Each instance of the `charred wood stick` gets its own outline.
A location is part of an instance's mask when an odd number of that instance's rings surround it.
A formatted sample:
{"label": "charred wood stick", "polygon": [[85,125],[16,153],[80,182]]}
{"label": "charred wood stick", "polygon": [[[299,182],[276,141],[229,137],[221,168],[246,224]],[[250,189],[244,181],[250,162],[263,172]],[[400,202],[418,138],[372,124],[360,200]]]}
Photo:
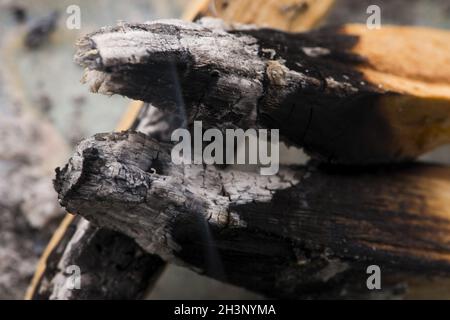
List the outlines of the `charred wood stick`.
{"label": "charred wood stick", "polygon": [[277,129],[292,142],[305,148],[308,152],[324,161],[348,164],[384,163],[410,160],[442,144],[449,142],[450,82],[450,71],[447,65],[450,49],[450,33],[433,29],[406,27],[384,27],[380,30],[369,30],[363,25],[347,25],[342,27],[297,34],[242,26],[236,28],[225,26],[218,20],[203,20],[198,24],[175,21],[161,21],[145,24],[129,24],[103,29],[79,40],[76,61],[87,69],[83,80],[89,84],[92,91],[107,94],[119,94],[148,102],[169,112],[182,102],[186,109],[188,124],[196,120],[203,121],[204,128],[251,128],[259,126]]}
{"label": "charred wood stick", "polygon": [[97,225],[119,231],[133,238],[148,252],[158,254],[165,260],[189,266],[202,273],[271,296],[282,297],[329,296],[342,289],[362,290],[365,286],[365,268],[374,262],[394,277],[416,274],[427,275],[448,275],[450,271],[450,249],[448,235],[450,227],[450,213],[447,207],[450,171],[448,167],[418,164],[387,169],[376,169],[372,172],[348,172],[344,169],[318,169],[314,167],[282,168],[277,176],[261,176],[255,173],[218,169],[213,166],[175,166],[170,160],[170,147],[137,133],[98,134],[81,143],[67,166],[57,172],[55,184],[62,205],[70,211],[81,215]]}
{"label": "charred wood stick", "polygon": [[29,298],[37,300],[124,299],[137,299],[142,298],[165,264],[159,257],[147,253],[137,246],[134,240],[120,233],[110,230],[97,227],[82,217],[78,216],[67,230],[62,240],[47,260],[47,267],[35,290]]}

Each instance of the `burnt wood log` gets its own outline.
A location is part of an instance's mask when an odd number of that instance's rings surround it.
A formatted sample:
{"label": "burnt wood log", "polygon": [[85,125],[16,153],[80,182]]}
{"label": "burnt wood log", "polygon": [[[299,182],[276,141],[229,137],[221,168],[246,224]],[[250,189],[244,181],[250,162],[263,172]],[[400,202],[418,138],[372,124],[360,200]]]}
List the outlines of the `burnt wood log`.
{"label": "burnt wood log", "polygon": [[[108,266],[115,266],[122,263],[124,256],[133,257],[130,240],[125,236],[112,231],[98,229],[80,218],[73,220],[72,216],[68,216],[50,243],[45,255],[41,259],[31,286],[27,293],[27,299],[47,299],[51,298],[84,299],[124,298],[130,299],[140,297],[145,286],[152,286],[146,281],[151,277],[154,281],[157,274],[163,269],[164,265],[156,256],[143,258],[130,262],[127,271],[132,273],[132,280],[139,274],[142,281],[131,281],[122,275],[116,276]],[[267,12],[273,13],[273,2],[262,0],[239,4],[235,3],[227,10],[222,2],[215,1],[216,9],[229,21],[245,19],[247,22],[260,23],[283,29],[304,29],[317,24],[332,5],[333,0],[312,0],[300,10],[294,6],[290,6],[290,0],[281,1],[276,4],[284,8],[281,13],[272,17],[267,17]],[[160,141],[169,141],[171,133],[174,129],[185,125],[183,109],[174,113],[145,104],[136,118],[131,128],[149,135]],[[77,291],[69,290],[62,284],[68,279],[64,269],[69,263],[81,266],[85,278],[96,278],[101,285],[97,287],[91,281],[87,287],[83,281],[83,291]],[[196,5],[191,5],[183,16],[187,21],[218,13],[209,11],[211,1],[203,0]],[[249,17],[241,16],[241,12],[254,13],[257,9],[259,14]],[[130,125],[128,120],[118,126],[123,129],[128,129]],[[74,230],[81,228],[85,231],[79,236],[75,237]],[[135,245],[134,251],[137,256],[141,256],[141,250]],[[104,255],[93,252],[92,247],[98,251],[112,253]],[[89,254],[91,258],[90,263],[85,263],[85,258]],[[107,266],[103,272],[99,269],[98,265]],[[146,259],[151,260],[148,265],[142,264]],[[239,5],[244,5],[246,10],[239,10]],[[110,249],[111,242],[115,244],[114,249]],[[105,279],[116,279],[109,282]],[[90,254],[84,253],[85,249]],[[122,246],[117,245],[123,242]]]}
{"label": "burnt wood log", "polygon": [[303,147],[310,153],[323,161],[347,164],[383,163],[410,160],[450,140],[448,133],[450,108],[450,70],[446,67],[450,50],[450,33],[432,29],[409,27],[384,27],[380,30],[368,30],[365,25],[349,25],[304,33],[291,33],[240,25],[224,25],[220,20],[204,19],[197,24],[171,20],[140,24],[125,24],[100,30],[79,40],[76,61],[87,69],[83,80],[89,84],[92,91],[107,94],[118,94],[145,101],[170,112],[181,103],[185,106],[188,125],[195,120],[202,120],[205,128],[251,128],[259,126],[277,129],[291,142]]}
{"label": "burnt wood log", "polygon": [[70,211],[81,215],[96,225],[119,231],[131,237],[148,252],[158,254],[165,260],[188,266],[199,272],[274,297],[338,297],[340,291],[351,297],[357,292],[367,294],[365,268],[371,264],[380,265],[386,279],[404,279],[414,275],[438,276],[450,274],[450,249],[448,236],[450,225],[450,213],[446,205],[448,199],[450,170],[443,166],[418,164],[366,171],[311,166],[281,169],[276,176],[261,176],[257,173],[218,169],[213,166],[175,166],[170,160],[170,145],[159,143],[140,133],[99,134],[80,143],[76,153],[65,167],[57,172],[55,184],[62,205]]}

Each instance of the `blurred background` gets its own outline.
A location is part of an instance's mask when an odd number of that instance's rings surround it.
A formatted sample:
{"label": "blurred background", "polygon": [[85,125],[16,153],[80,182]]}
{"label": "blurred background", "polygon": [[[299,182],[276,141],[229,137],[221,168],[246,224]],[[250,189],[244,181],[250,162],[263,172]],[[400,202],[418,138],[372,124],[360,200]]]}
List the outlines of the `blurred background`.
{"label": "blurred background", "polygon": [[[102,0],[30,0],[26,1],[0,0],[0,299],[22,299],[33,273],[35,266],[52,233],[64,214],[58,204],[52,183],[55,168],[65,163],[77,142],[95,133],[113,131],[131,100],[118,96],[108,97],[89,93],[87,87],[80,83],[82,69],[73,63],[74,45],[79,36],[107,25],[115,25],[118,21],[141,22],[155,19],[180,17],[185,8],[191,3],[187,0],[132,0],[124,1]],[[338,0],[323,25],[352,22],[365,22],[367,18],[366,8],[373,3],[382,7],[382,24],[420,25],[450,29],[450,0]],[[169,266],[159,280],[148,299],[221,299],[260,298],[255,294],[202,277],[184,268]],[[72,5],[78,5],[81,10],[81,29],[70,29],[66,28],[67,8]],[[450,163],[450,147],[444,147],[422,158],[443,163]],[[305,161],[305,156],[298,150],[284,148],[284,162]]]}

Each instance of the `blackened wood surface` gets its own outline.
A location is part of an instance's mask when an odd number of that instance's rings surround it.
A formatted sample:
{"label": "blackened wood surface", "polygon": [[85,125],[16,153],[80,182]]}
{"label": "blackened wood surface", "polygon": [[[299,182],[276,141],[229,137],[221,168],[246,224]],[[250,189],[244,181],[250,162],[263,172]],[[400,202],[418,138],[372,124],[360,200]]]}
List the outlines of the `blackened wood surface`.
{"label": "blackened wood surface", "polygon": [[[195,120],[203,121],[204,127],[227,128],[245,128],[262,127],[278,129],[290,142],[303,147],[312,155],[325,162],[348,164],[386,163],[410,160],[449,140],[447,136],[437,138],[427,133],[446,131],[441,121],[427,125],[423,118],[433,119],[440,113],[447,115],[450,103],[445,93],[427,98],[411,89],[409,84],[402,89],[385,88],[389,81],[372,81],[361,68],[370,68],[372,57],[358,54],[356,49],[362,37],[371,36],[363,27],[331,28],[296,34],[239,25],[226,25],[221,20],[203,19],[196,24],[179,21],[160,21],[144,24],[125,24],[100,30],[81,39],[75,60],[87,69],[84,79],[93,91],[108,94],[119,94],[148,102],[171,113],[179,106],[183,106],[188,126]],[[392,27],[379,35],[395,43],[395,33],[415,34]],[[420,34],[429,33],[441,40],[450,37],[444,33],[417,30]],[[398,50],[407,52],[417,44],[404,41]],[[421,132],[422,140],[410,132],[411,122],[416,123],[417,132]],[[407,122],[401,111],[409,107],[411,120]],[[408,61],[422,60],[427,57],[411,58],[408,54]],[[384,79],[390,79],[391,75],[387,69]],[[400,82],[414,80],[401,78]],[[412,70],[421,69],[414,64]]]}
{"label": "blackened wood surface", "polygon": [[[415,165],[360,171],[341,168],[306,167],[282,168],[276,176],[268,177],[253,173],[199,166],[173,166],[170,161],[170,147],[137,133],[99,134],[81,143],[67,166],[58,172],[55,185],[63,205],[72,212],[80,214],[97,225],[121,231],[136,240],[146,251],[160,255],[163,259],[190,266],[207,275],[272,296],[285,297],[307,296],[310,288],[313,295],[329,294],[357,282],[357,289],[366,284],[360,278],[368,264],[374,263],[401,277],[417,274],[437,275],[450,273],[450,250],[448,238],[450,213],[447,208],[450,170],[446,167],[429,165]],[[338,286],[335,281],[346,278]]]}

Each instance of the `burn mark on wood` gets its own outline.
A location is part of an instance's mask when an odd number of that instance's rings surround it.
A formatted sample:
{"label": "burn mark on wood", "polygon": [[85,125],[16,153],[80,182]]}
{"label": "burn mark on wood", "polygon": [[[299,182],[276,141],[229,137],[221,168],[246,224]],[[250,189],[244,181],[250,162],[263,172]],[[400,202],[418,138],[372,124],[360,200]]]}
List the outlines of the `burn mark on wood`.
{"label": "burn mark on wood", "polygon": [[[313,156],[325,162],[345,164],[369,164],[408,161],[429,150],[430,144],[419,145],[414,136],[408,137],[407,125],[396,125],[398,103],[423,104],[417,96],[406,91],[384,89],[381,84],[368,78],[364,70],[371,67],[371,57],[358,54],[357,48],[364,34],[355,34],[343,27],[323,29],[306,33],[293,33],[243,26],[231,27],[217,20],[203,19],[197,24],[174,21],[159,21],[147,24],[127,24],[102,30],[87,36],[80,41],[76,61],[87,68],[84,80],[91,85],[91,90],[107,94],[119,94],[151,103],[158,108],[171,112],[181,105],[185,108],[188,128],[195,120],[202,120],[204,128],[247,128],[264,127],[279,130],[288,142],[301,146]],[[430,105],[440,106],[439,101],[429,98]]]}

